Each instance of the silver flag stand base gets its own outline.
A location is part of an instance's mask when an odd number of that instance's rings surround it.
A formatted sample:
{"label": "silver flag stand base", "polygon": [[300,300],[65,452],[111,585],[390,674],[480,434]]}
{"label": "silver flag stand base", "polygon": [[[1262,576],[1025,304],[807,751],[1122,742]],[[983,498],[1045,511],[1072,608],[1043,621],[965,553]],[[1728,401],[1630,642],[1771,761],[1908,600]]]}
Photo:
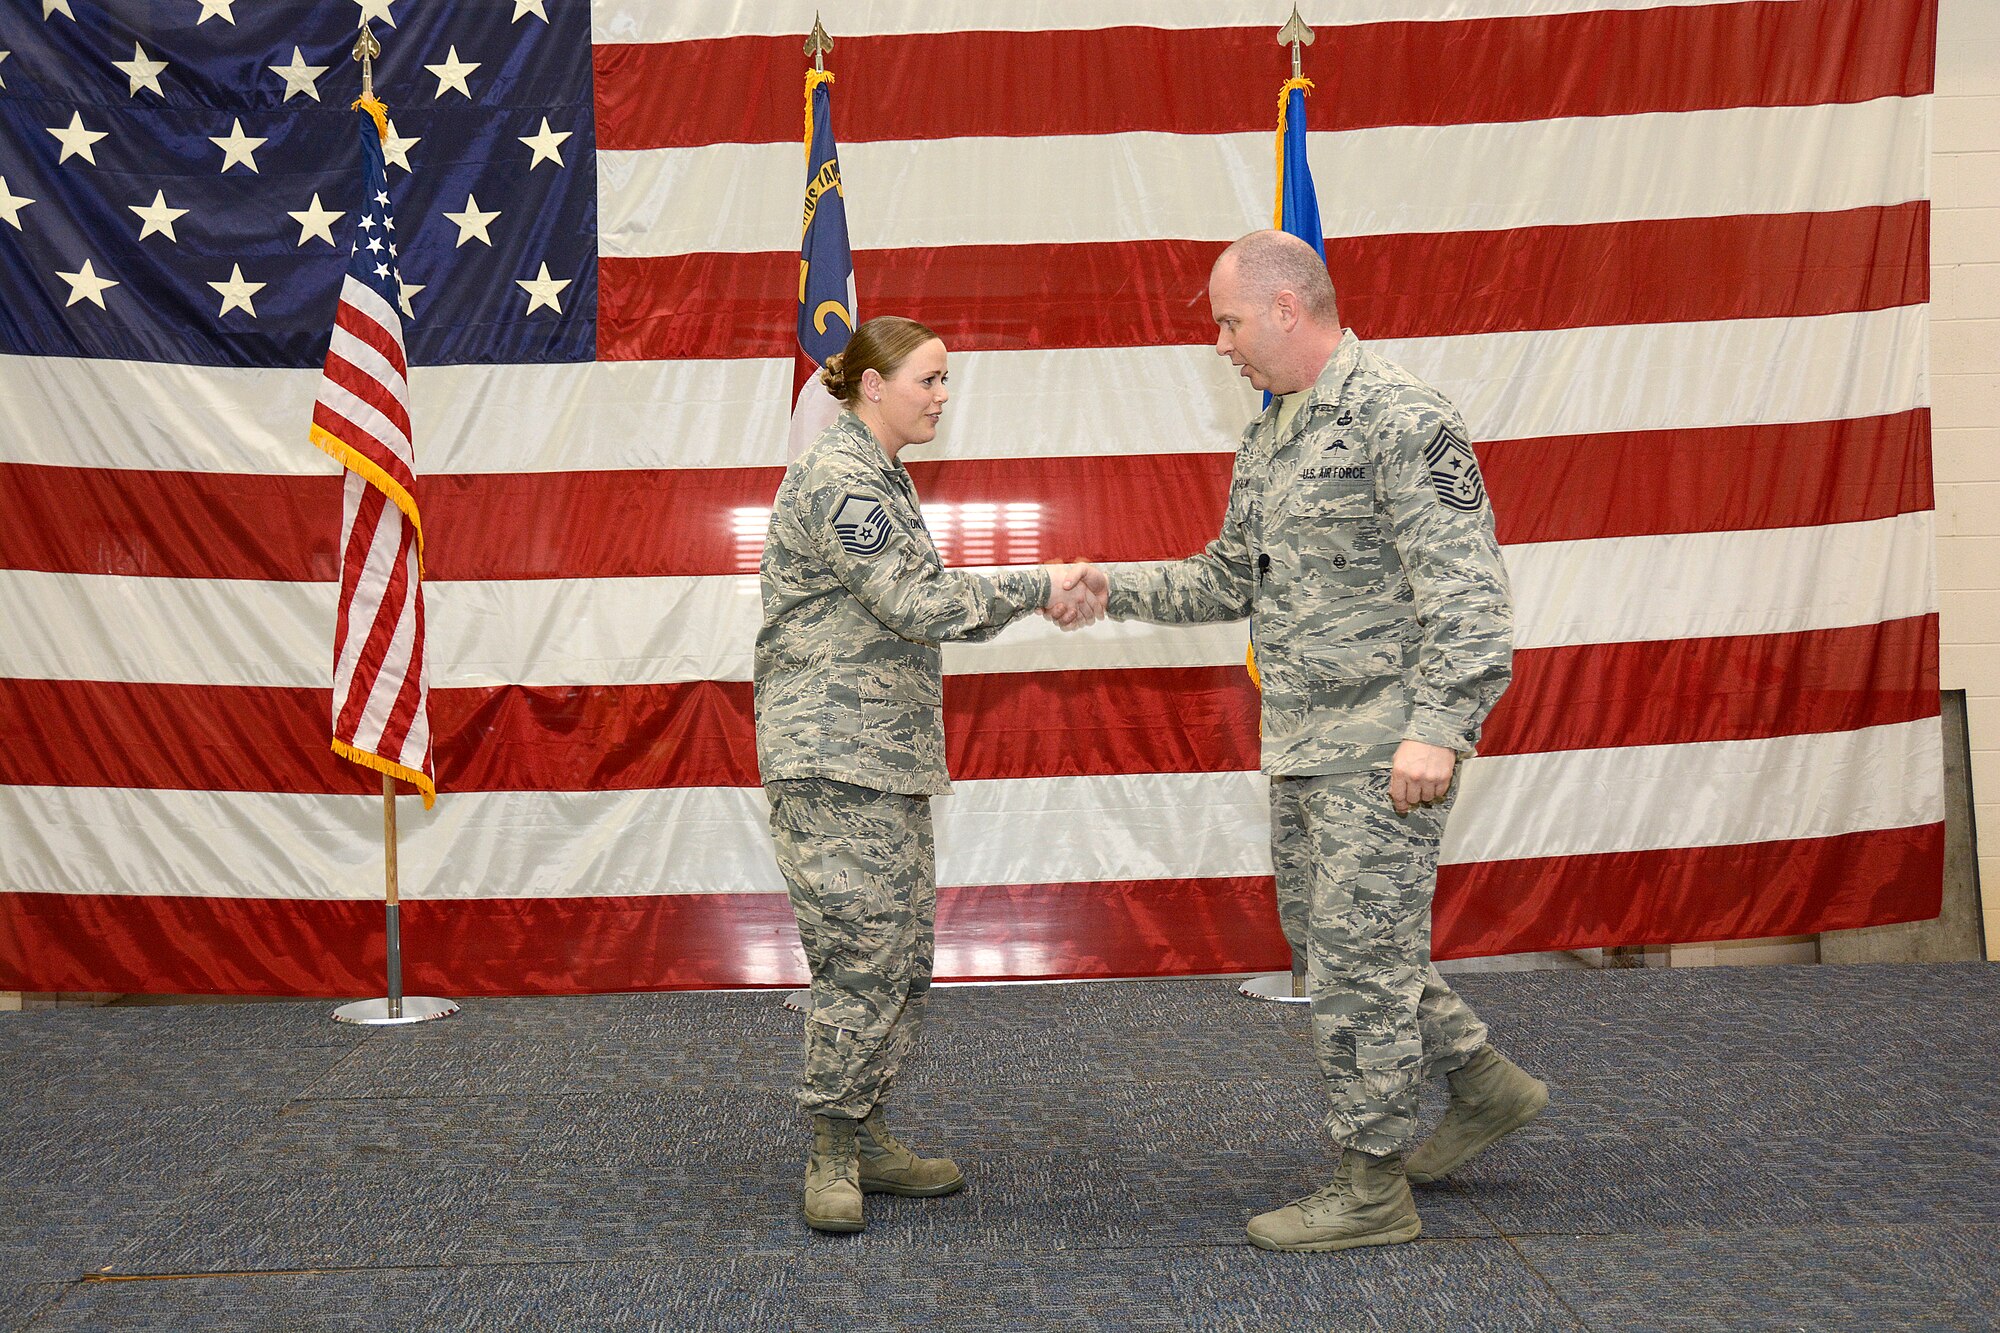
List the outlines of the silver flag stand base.
{"label": "silver flag stand base", "polygon": [[1239,994],[1246,997],[1266,1001],[1286,1003],[1309,1003],[1310,997],[1306,992],[1305,977],[1289,972],[1275,972],[1249,977],[1239,986]]}
{"label": "silver flag stand base", "polygon": [[784,995],[781,1002],[784,1008],[800,1014],[810,1013],[812,1005],[812,993],[809,988],[792,991]]}
{"label": "silver flag stand base", "polygon": [[333,1011],[333,1017],[339,1022],[373,1026],[413,1024],[447,1017],[459,1011],[460,1005],[452,1000],[433,997],[402,997],[399,1005],[393,1006],[388,998],[358,1000],[340,1006]]}

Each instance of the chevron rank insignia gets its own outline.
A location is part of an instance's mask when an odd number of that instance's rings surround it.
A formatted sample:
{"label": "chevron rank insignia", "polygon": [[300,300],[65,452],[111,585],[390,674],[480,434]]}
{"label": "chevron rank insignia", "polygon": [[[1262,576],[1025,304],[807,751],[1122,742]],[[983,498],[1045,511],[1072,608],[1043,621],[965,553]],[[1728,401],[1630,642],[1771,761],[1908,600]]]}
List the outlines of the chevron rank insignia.
{"label": "chevron rank insignia", "polygon": [[868,496],[848,494],[833,516],[832,523],[836,536],[844,549],[857,556],[870,557],[880,554],[887,545],[890,529],[889,515],[879,501]]}
{"label": "chevron rank insignia", "polygon": [[1423,452],[1435,488],[1441,502],[1449,508],[1463,512],[1475,512],[1485,503],[1486,495],[1476,456],[1466,440],[1444,425]]}

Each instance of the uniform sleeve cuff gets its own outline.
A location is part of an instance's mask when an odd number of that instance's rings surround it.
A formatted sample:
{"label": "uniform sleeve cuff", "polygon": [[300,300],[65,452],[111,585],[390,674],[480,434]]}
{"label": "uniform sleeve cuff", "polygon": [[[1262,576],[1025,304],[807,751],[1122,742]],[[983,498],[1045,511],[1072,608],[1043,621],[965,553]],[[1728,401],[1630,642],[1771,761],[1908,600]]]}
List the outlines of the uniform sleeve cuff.
{"label": "uniform sleeve cuff", "polygon": [[1404,738],[1451,750],[1462,756],[1474,754],[1476,737],[1468,737],[1464,727],[1440,718],[1413,717]]}

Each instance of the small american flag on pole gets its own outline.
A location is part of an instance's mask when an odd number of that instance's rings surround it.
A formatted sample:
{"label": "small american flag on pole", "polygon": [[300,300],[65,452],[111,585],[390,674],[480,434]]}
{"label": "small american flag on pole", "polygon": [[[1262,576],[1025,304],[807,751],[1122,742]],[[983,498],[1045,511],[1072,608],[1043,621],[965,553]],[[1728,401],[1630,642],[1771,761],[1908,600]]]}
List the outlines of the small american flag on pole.
{"label": "small american flag on pole", "polygon": [[313,415],[311,439],[346,468],[332,696],[332,748],[345,758],[421,788],[427,809],[436,799],[424,656],[425,623],[422,590],[422,531],[415,494],[415,460],[410,421],[405,344],[398,306],[407,300],[399,275],[382,142],[388,127],[379,102],[358,102],[365,188]]}

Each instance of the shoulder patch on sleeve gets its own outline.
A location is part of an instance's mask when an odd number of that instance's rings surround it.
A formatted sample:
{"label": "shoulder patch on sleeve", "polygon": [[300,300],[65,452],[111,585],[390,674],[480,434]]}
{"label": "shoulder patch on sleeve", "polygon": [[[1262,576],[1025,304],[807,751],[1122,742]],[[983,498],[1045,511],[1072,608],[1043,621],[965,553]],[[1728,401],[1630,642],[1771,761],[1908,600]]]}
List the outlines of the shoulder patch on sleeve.
{"label": "shoulder patch on sleeve", "polygon": [[1449,425],[1443,425],[1423,451],[1431,479],[1440,500],[1446,507],[1463,512],[1476,512],[1486,502],[1486,495],[1476,456],[1466,439],[1454,432]]}
{"label": "shoulder patch on sleeve", "polygon": [[882,504],[872,497],[848,493],[835,511],[831,520],[835,535],[844,549],[857,556],[870,557],[880,554],[886,547],[890,533],[890,518]]}

